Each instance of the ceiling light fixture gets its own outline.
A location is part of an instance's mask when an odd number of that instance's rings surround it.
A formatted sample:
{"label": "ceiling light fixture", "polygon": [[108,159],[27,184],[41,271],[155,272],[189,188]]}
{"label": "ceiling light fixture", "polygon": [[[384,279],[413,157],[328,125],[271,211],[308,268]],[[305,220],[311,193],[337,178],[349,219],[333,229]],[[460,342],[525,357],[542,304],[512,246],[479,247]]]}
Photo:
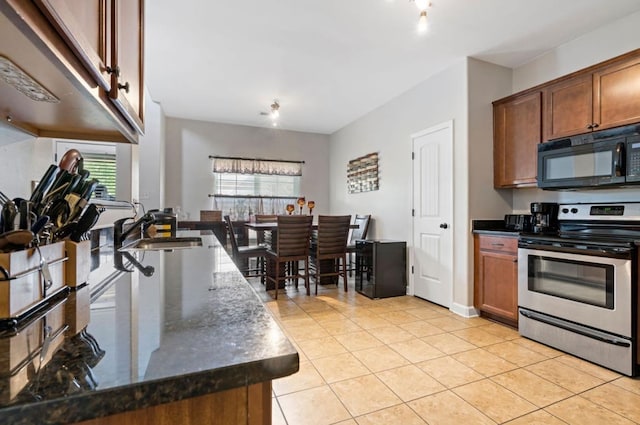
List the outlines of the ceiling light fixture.
{"label": "ceiling light fixture", "polygon": [[271,117],[273,120],[277,120],[278,119],[280,114],[279,111],[280,106],[277,100],[273,100],[275,101],[270,105],[271,111]]}
{"label": "ceiling light fixture", "polygon": [[264,116],[269,116],[271,119],[273,128],[278,126],[278,122],[277,122],[280,116],[280,111],[279,113],[280,106],[279,101],[275,98],[273,102],[270,106],[269,112],[263,111],[259,112],[259,115]]}
{"label": "ceiling light fixture", "polygon": [[431,3],[427,0],[410,0],[415,4],[419,11],[418,30],[418,32],[422,33],[426,32],[428,28],[427,11],[428,8],[431,7]]}

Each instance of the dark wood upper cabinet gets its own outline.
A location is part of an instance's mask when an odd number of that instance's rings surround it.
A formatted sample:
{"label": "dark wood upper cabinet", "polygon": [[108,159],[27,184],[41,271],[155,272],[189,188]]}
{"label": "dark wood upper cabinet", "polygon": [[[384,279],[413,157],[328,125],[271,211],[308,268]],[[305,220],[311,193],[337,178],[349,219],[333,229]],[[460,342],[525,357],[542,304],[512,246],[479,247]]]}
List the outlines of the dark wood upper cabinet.
{"label": "dark wood upper cabinet", "polygon": [[640,122],[640,57],[635,57],[607,66],[593,73],[594,115],[594,123],[598,124],[597,129],[602,129]]}
{"label": "dark wood upper cabinet", "polygon": [[144,87],[143,40],[144,0],[0,0],[0,55],[18,67],[53,95],[53,101],[34,102],[9,85],[0,84],[0,111],[10,125],[36,137],[53,137],[102,141],[137,142],[144,129]]}
{"label": "dark wood upper cabinet", "polygon": [[144,133],[144,69],[143,62],[144,28],[143,24],[144,4],[142,0],[113,0],[112,7],[112,36],[113,46],[111,63],[115,70],[112,74],[111,90],[110,95],[117,107],[133,127],[140,133]]}
{"label": "dark wood upper cabinet", "polygon": [[542,96],[541,92],[534,92],[494,103],[494,186],[498,188],[504,188],[526,186],[532,186],[536,185],[537,165],[537,147],[541,140],[542,122],[541,109]]}
{"label": "dark wood upper cabinet", "polygon": [[537,149],[539,143],[554,139],[640,122],[640,49],[546,83],[493,102],[494,114],[494,188],[511,188],[535,186],[537,171]]}
{"label": "dark wood upper cabinet", "polygon": [[144,131],[143,113],[144,101],[143,58],[144,36],[143,19],[144,15],[143,0],[33,0],[47,17],[94,77],[97,84],[105,90],[116,107],[131,126],[141,135]]}
{"label": "dark wood upper cabinet", "polygon": [[544,98],[543,110],[544,126],[544,141],[568,136],[640,122],[640,57],[637,51],[632,53],[595,66],[548,84],[543,88]]}
{"label": "dark wood upper cabinet", "polygon": [[111,60],[109,53],[111,44],[109,36],[110,16],[109,4],[107,0],[34,0],[35,3],[92,75],[96,83],[108,92],[111,88],[111,78],[107,70]]}
{"label": "dark wood upper cabinet", "polygon": [[585,75],[550,85],[543,90],[544,106],[544,141],[548,140],[591,131],[593,121],[592,114],[593,109],[592,92],[592,75]]}

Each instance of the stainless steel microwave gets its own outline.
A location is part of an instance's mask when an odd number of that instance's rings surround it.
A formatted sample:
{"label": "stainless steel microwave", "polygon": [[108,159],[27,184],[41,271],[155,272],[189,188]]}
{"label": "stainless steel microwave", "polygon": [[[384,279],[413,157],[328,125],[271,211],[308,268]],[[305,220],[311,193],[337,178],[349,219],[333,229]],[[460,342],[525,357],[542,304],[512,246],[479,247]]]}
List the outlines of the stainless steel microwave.
{"label": "stainless steel microwave", "polygon": [[640,184],[640,124],[637,124],[554,140],[538,145],[538,172],[537,179],[538,187],[545,189],[562,189],[601,188],[619,185]]}

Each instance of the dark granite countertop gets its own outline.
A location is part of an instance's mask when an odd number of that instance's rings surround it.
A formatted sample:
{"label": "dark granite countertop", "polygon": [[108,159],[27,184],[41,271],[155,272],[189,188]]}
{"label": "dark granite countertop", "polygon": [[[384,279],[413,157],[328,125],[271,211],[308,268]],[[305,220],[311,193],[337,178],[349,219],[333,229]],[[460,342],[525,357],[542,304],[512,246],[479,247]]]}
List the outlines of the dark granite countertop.
{"label": "dark granite countertop", "polygon": [[505,220],[472,220],[472,233],[477,234],[489,234],[496,235],[517,237],[520,232],[514,230],[510,230],[505,227]]}
{"label": "dark granite countertop", "polygon": [[[133,260],[115,255],[108,243],[92,258],[95,268],[91,273],[88,285],[72,291],[43,317],[23,326],[16,334],[0,336],[0,366],[7,363],[11,367],[0,370],[0,423],[5,424],[60,424],[80,421],[258,383],[289,375],[299,371],[299,358],[297,352],[215,237],[203,233],[203,246],[170,252],[147,251],[134,255]],[[20,364],[15,360],[25,336],[35,347],[45,326],[52,328],[52,334],[65,333],[60,339],[53,338],[49,350],[41,356],[51,359],[39,369],[40,349],[32,347],[26,353],[34,353],[29,360]],[[202,232],[180,232],[191,237]]]}

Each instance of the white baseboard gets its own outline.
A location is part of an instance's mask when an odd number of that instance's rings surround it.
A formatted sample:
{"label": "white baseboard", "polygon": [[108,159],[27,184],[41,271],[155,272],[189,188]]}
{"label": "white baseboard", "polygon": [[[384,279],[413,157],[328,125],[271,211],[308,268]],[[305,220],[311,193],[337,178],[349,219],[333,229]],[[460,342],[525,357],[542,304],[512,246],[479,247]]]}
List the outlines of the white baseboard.
{"label": "white baseboard", "polygon": [[479,312],[472,306],[466,306],[456,303],[452,303],[450,310],[454,313],[466,318],[477,317],[479,316]]}

